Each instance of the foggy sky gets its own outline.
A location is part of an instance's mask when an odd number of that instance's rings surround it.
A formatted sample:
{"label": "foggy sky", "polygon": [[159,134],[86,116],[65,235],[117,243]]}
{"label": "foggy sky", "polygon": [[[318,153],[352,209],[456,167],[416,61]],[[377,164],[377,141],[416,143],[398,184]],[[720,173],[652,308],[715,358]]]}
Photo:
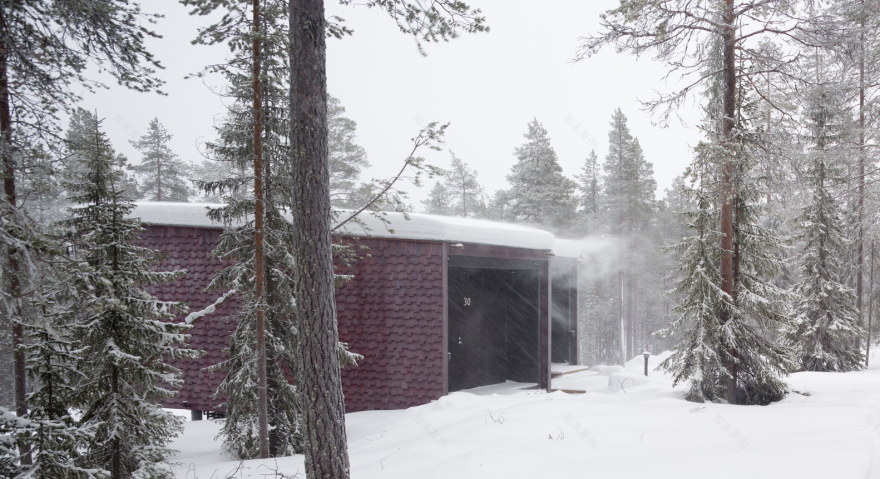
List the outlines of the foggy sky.
{"label": "foggy sky", "polygon": [[[528,121],[535,117],[546,127],[566,176],[577,174],[590,150],[594,148],[602,161],[607,151],[607,135],[612,111],[619,106],[627,117],[632,134],[639,138],[647,160],[654,164],[659,197],[691,160],[690,148],[699,140],[696,109],[691,104],[681,114],[688,122],[685,128],[676,120],[666,129],[653,126],[650,116],[641,110],[639,101],[655,98],[655,91],[671,91],[674,85],[662,81],[663,66],[646,57],[639,60],[608,48],[593,58],[573,64],[579,37],[598,31],[599,13],[617,5],[617,0],[550,0],[535,2],[504,0],[474,0],[471,5],[482,9],[491,32],[462,36],[447,43],[425,45],[427,58],[420,55],[412,38],[401,34],[382,11],[327,3],[327,14],[343,16],[355,35],[342,40],[328,39],[328,90],[344,104],[347,116],[358,123],[357,142],[366,149],[371,166],[362,179],[391,177],[413,147],[411,141],[425,121],[449,122],[446,147],[477,171],[487,194],[508,186],[505,177],[516,160],[513,150],[523,143]],[[118,86],[87,96],[82,106],[98,113],[115,148],[136,164],[141,157],[128,142],[144,133],[150,119],[157,116],[173,136],[171,147],[182,159],[201,163],[200,143],[213,138],[228,101],[215,93],[224,83],[221,77],[182,79],[212,63],[222,62],[228,55],[226,46],[191,46],[198,25],[207,25],[205,19],[189,16],[186,9],[173,0],[151,0],[142,4],[145,11],[165,14],[154,29],[164,37],[147,44],[167,68],[160,72],[168,96],[130,92]],[[432,184],[431,180],[420,190],[406,186],[417,212]],[[449,152],[420,152],[440,168],[449,166]]]}

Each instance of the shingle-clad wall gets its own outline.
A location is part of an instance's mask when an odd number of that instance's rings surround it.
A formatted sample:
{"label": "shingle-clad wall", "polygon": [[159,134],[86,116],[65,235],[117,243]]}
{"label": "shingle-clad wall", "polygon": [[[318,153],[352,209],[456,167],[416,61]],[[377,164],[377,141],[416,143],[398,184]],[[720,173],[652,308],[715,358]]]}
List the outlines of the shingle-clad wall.
{"label": "shingle-clad wall", "polygon": [[[443,243],[375,238],[347,238],[342,241],[368,247],[356,250],[362,258],[348,267],[337,262],[337,273],[354,275],[354,279],[337,290],[336,298],[340,340],[348,343],[351,350],[365,356],[358,366],[347,368],[341,372],[347,412],[381,409],[398,409],[426,403],[441,396],[444,388],[443,367]],[[221,230],[216,228],[149,225],[142,236],[142,245],[167,252],[170,257],[160,265],[162,270],[187,269],[187,274],[173,283],[153,288],[152,292],[161,299],[185,301],[192,311],[201,310],[215,301],[223,292],[204,292],[214,274],[224,266],[223,262],[207,257],[219,240]],[[184,371],[185,384],[178,395],[165,401],[166,407],[184,408],[183,400],[189,409],[214,410],[220,401],[210,399],[223,377],[223,372],[206,372],[202,369],[224,360],[223,350],[234,324],[221,320],[234,312],[235,302],[231,301],[220,306],[215,313],[199,321],[191,331],[190,346],[207,351],[206,355],[197,360],[184,360],[174,364]]]}
{"label": "shingle-clad wall", "polygon": [[383,409],[398,409],[426,403],[443,395],[444,386],[443,369],[443,243],[437,242],[360,238],[342,241],[369,247],[366,251],[358,250],[361,255],[369,254],[349,267],[337,265],[337,273],[354,275],[354,279],[339,288],[336,297],[340,340],[349,344],[350,350],[365,356],[358,366],[344,369],[342,375],[347,412]]}
{"label": "shingle-clad wall", "polygon": [[[208,256],[219,241],[221,229],[212,228],[148,225],[142,235],[140,245],[165,252],[169,257],[158,268],[164,271],[187,269],[186,275],[173,282],[149,288],[159,299],[185,302],[193,312],[201,310],[214,302],[223,292],[204,292],[214,274],[225,266],[224,262]],[[236,307],[234,299],[219,306],[214,314],[205,317],[191,329],[190,347],[207,351],[200,359],[175,361],[171,363],[183,371],[184,384],[177,395],[162,402],[166,407],[184,408],[183,401],[187,402],[187,409],[217,410],[216,405],[222,401],[211,398],[223,377],[223,372],[207,372],[202,369],[225,360],[222,350],[226,347],[228,336],[235,325],[223,319],[231,315]],[[183,320],[183,315],[176,320]]]}

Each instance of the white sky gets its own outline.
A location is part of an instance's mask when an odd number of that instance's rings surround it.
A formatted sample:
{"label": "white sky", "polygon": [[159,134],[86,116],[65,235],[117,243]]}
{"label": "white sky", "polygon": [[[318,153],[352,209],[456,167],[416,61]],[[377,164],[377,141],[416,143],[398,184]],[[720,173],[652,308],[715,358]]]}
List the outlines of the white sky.
{"label": "white sky", "polygon": [[[471,0],[470,5],[481,8],[491,29],[488,34],[464,35],[448,43],[426,45],[427,57],[420,56],[412,38],[401,34],[381,10],[336,5],[332,0],[327,3],[327,14],[342,16],[355,34],[342,40],[328,39],[328,91],[342,101],[348,117],[358,122],[357,142],[365,148],[372,166],[362,179],[391,177],[401,167],[422,121],[450,122],[446,146],[477,171],[488,194],[508,186],[505,177],[516,160],[512,151],[523,143],[528,121],[536,117],[546,128],[566,175],[576,175],[592,147],[602,161],[607,151],[607,135],[612,111],[619,106],[629,119],[629,127],[641,143],[647,159],[654,164],[659,196],[691,161],[690,149],[700,138],[694,124],[699,118],[693,106],[680,113],[689,121],[685,127],[675,121],[666,129],[653,126],[650,116],[641,110],[639,102],[675,87],[662,82],[663,66],[647,57],[639,60],[608,48],[593,58],[573,64],[579,37],[598,31],[600,13],[619,4],[616,0],[545,0],[539,3],[520,0]],[[130,92],[117,86],[86,97],[81,106],[97,111],[115,148],[137,163],[141,157],[128,142],[144,132],[150,119],[157,116],[174,137],[170,146],[183,159],[200,163],[199,143],[215,138],[214,128],[225,111],[223,100],[208,87],[222,87],[222,78],[183,80],[210,63],[221,62],[228,54],[227,48],[190,45],[204,19],[187,16],[187,10],[174,0],[148,0],[143,9],[167,15],[154,29],[165,38],[148,42],[150,48],[166,67],[161,73],[168,97]],[[420,190],[407,186],[412,202],[418,211],[433,181]],[[449,152],[421,152],[436,166],[449,166]]]}

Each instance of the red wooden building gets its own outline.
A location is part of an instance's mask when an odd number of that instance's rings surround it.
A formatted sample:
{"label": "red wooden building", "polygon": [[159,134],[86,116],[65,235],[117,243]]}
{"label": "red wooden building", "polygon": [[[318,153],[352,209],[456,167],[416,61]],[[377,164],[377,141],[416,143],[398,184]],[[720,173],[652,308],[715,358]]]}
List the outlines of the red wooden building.
{"label": "red wooden building", "polygon": [[[550,361],[576,363],[576,267],[573,259],[553,258],[554,235],[534,228],[468,219],[412,214],[409,222],[396,214],[389,214],[390,226],[365,216],[366,227],[354,224],[336,238],[341,242],[365,245],[369,255],[349,266],[337,264],[337,272],[355,277],[337,290],[336,299],[340,340],[348,343],[351,350],[365,356],[358,366],[343,369],[342,376],[347,411],[403,408],[426,403],[450,392],[510,380],[550,387]],[[187,269],[187,274],[177,281],[154,290],[161,299],[183,301],[195,312],[213,303],[223,292],[205,292],[211,278],[224,264],[207,256],[217,243],[223,228],[205,217],[206,204],[140,203],[133,213],[147,224],[142,244],[169,253],[163,269]],[[211,398],[223,375],[219,372],[206,372],[204,368],[222,361],[226,338],[234,326],[225,319],[237,304],[229,301],[194,326],[190,346],[207,351],[205,357],[176,364],[184,371],[185,385],[177,396],[168,400],[166,406],[214,412],[219,401]]]}

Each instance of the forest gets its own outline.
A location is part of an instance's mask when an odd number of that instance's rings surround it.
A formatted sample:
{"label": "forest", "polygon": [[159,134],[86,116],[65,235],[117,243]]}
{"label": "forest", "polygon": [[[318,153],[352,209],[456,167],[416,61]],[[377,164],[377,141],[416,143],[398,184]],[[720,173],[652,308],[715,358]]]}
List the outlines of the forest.
{"label": "forest", "polygon": [[[370,162],[342,101],[327,93],[326,41],[352,35],[341,17],[326,17],[322,0],[180,0],[193,15],[212,19],[192,43],[227,50],[227,60],[195,74],[222,76],[227,107],[199,165],[183,159],[168,145],[173,135],[156,116],[130,144],[141,156],[129,159],[114,148],[101,112],[82,108],[80,92],[107,89],[87,68],[94,62],[122,88],[152,95],[163,90],[159,60],[145,46],[160,15],[144,13],[137,2],[118,0],[0,2],[0,157],[4,186],[0,210],[0,311],[0,476],[19,478],[169,478],[170,443],[185,423],[160,405],[184,385],[173,362],[203,354],[187,346],[187,305],[154,297],[150,288],[185,274],[158,268],[164,256],[137,243],[144,226],[130,215],[137,201],[210,203],[210,218],[226,225],[213,256],[229,262],[209,286],[221,301],[233,296],[240,302],[225,361],[210,368],[225,375],[217,392],[227,413],[219,434],[225,452],[241,460],[304,454],[307,478],[350,477],[340,369],[363,358],[338,340],[333,290],[347,278],[334,274],[332,259],[353,252],[332,242],[333,230],[358,216],[393,211],[476,218],[534,226],[583,244],[578,280],[578,358],[584,366],[621,365],[643,352],[671,352],[658,367],[688,389],[683,398],[696,403],[767,406],[792,394],[785,378],[802,371],[841,373],[865,369],[878,333],[875,258],[880,238],[878,167],[880,59],[880,0],[725,0],[622,2],[602,15],[600,31],[584,31],[572,61],[588,62],[603,49],[652,59],[681,80],[675,90],[642,101],[643,108],[662,126],[690,101],[699,104],[701,141],[693,146],[689,166],[660,194],[651,160],[662,152],[644,150],[621,107],[608,117],[607,150],[587,152],[576,175],[565,175],[545,125],[536,117],[523,126],[521,144],[515,148],[506,188],[487,192],[470,160],[448,150],[449,166],[431,163],[426,153],[443,150],[448,123],[423,122],[395,176],[364,180]],[[450,41],[462,34],[492,35],[481,10],[459,1],[365,0],[419,46]],[[430,188],[425,200],[412,202],[407,188]]]}

